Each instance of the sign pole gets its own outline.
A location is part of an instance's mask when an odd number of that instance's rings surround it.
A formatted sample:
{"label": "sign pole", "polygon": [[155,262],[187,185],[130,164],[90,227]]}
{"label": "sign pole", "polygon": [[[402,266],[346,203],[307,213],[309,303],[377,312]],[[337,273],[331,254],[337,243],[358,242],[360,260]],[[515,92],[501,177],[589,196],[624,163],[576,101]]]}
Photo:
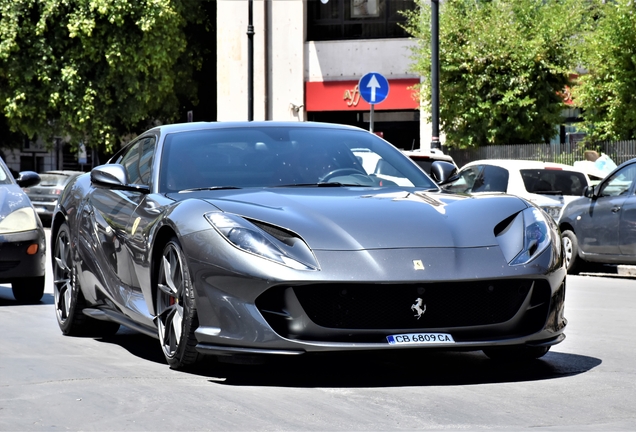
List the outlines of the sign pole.
{"label": "sign pole", "polygon": [[248,81],[247,85],[248,99],[248,121],[253,121],[254,117],[254,42],[253,42],[255,31],[254,33],[253,18],[253,0],[248,0],[248,25],[247,29],[248,41],[248,57],[247,61],[248,71]]}
{"label": "sign pole", "polygon": [[431,12],[432,16],[431,23],[431,88],[432,92],[431,97],[432,131],[431,148],[436,149],[441,149],[441,145],[439,137],[439,0],[431,0]]}
{"label": "sign pole", "polygon": [[366,101],[370,106],[370,122],[369,129],[372,134],[374,131],[374,108],[375,104],[383,102],[388,96],[390,86],[386,78],[380,74],[375,72],[370,72],[361,77],[358,83],[358,88],[360,93],[360,97]]}

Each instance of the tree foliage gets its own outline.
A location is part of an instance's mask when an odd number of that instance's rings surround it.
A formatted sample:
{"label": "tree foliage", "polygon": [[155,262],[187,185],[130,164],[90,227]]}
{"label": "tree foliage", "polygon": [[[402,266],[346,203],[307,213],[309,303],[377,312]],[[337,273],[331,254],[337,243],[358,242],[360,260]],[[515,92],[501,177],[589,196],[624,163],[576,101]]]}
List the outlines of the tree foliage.
{"label": "tree foliage", "polygon": [[636,138],[636,3],[632,0],[617,0],[600,5],[596,29],[584,34],[585,43],[580,46],[581,60],[582,65],[587,71],[580,76],[578,84],[573,90],[574,103],[583,110],[583,128],[588,135],[588,140],[620,140]]}
{"label": "tree foliage", "polygon": [[[498,144],[549,142],[561,122],[564,103],[561,93],[569,83],[569,78],[575,64],[573,44],[578,42],[577,33],[586,26],[586,3],[580,0],[455,0],[440,2],[439,29],[440,128],[446,135],[446,145],[464,147]],[[409,13],[407,29],[419,42],[413,53],[413,69],[424,77],[430,76],[431,64],[431,12],[428,0],[420,0],[419,10]],[[419,88],[423,109],[430,113],[431,88],[429,80],[424,80]]]}
{"label": "tree foliage", "polygon": [[49,139],[54,136],[69,137],[74,144],[80,141],[108,150],[117,144],[121,136],[153,121],[171,121],[177,116],[180,98],[196,99],[196,86],[191,75],[200,65],[200,47],[188,46],[185,29],[188,25],[202,23],[200,0],[0,0],[0,107],[11,130],[21,132],[30,137],[39,136]]}

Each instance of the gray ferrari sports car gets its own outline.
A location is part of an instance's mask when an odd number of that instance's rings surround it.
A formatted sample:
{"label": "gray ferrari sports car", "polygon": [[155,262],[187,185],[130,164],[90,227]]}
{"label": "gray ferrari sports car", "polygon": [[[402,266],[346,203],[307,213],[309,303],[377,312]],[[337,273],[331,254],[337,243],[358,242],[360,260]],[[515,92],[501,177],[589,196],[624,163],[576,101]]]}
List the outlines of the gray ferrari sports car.
{"label": "gray ferrari sports car", "polygon": [[[204,355],[230,356],[293,355],[316,352],[443,349],[450,350],[483,350],[490,358],[538,358],[564,339],[565,272],[558,230],[549,215],[519,197],[498,194],[475,197],[442,192],[436,183],[397,148],[368,131],[352,127],[320,123],[242,122],[238,123],[192,123],[161,126],[145,132],[113,156],[109,162],[67,184],[57,204],[51,227],[55,306],[59,326],[64,334],[112,334],[122,325],[157,338],[172,369],[193,365]],[[454,167],[435,161],[436,180],[443,181]]]}

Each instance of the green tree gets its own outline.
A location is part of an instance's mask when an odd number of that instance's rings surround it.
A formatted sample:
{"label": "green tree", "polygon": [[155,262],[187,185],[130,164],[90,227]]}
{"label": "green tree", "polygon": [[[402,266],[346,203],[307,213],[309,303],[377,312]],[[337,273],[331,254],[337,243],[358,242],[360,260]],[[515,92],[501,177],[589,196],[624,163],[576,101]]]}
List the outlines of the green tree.
{"label": "green tree", "polygon": [[83,141],[94,147],[108,151],[117,146],[122,135],[136,132],[155,121],[168,122],[175,119],[184,100],[196,100],[196,85],[192,78],[193,72],[200,67],[200,46],[187,45],[187,26],[201,25],[205,17],[201,12],[201,0],[0,0],[0,109],[12,131],[23,133],[29,137],[39,136],[49,140],[54,136],[70,137],[72,143]]}
{"label": "green tree", "polygon": [[623,140],[636,138],[636,3],[631,0],[617,0],[600,5],[596,29],[584,35],[585,43],[580,46],[581,64],[587,71],[579,77],[578,84],[572,91],[575,104],[582,109],[584,121],[582,128],[588,135],[588,140]]}
{"label": "green tree", "polygon": [[[440,89],[440,128],[446,135],[447,145],[463,148],[482,145],[548,142],[555,135],[557,126],[562,123],[562,112],[565,107],[561,93],[569,83],[574,62],[573,45],[580,40],[574,36],[586,23],[584,10],[590,6],[580,0],[453,0],[440,3],[439,27]],[[413,53],[413,70],[425,77],[430,76],[431,65],[430,44],[431,11],[427,0],[420,0],[419,10],[407,14],[408,20],[407,31],[420,41]],[[427,79],[419,87],[423,110],[430,112],[431,88]]]}

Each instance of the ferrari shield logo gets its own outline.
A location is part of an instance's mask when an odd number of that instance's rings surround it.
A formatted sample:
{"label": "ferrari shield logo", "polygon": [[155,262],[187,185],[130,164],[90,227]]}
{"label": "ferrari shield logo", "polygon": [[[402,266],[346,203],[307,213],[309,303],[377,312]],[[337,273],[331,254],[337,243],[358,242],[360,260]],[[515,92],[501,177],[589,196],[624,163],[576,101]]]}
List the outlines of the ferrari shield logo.
{"label": "ferrari shield logo", "polygon": [[417,270],[424,270],[424,266],[421,260],[413,260],[414,269]]}

